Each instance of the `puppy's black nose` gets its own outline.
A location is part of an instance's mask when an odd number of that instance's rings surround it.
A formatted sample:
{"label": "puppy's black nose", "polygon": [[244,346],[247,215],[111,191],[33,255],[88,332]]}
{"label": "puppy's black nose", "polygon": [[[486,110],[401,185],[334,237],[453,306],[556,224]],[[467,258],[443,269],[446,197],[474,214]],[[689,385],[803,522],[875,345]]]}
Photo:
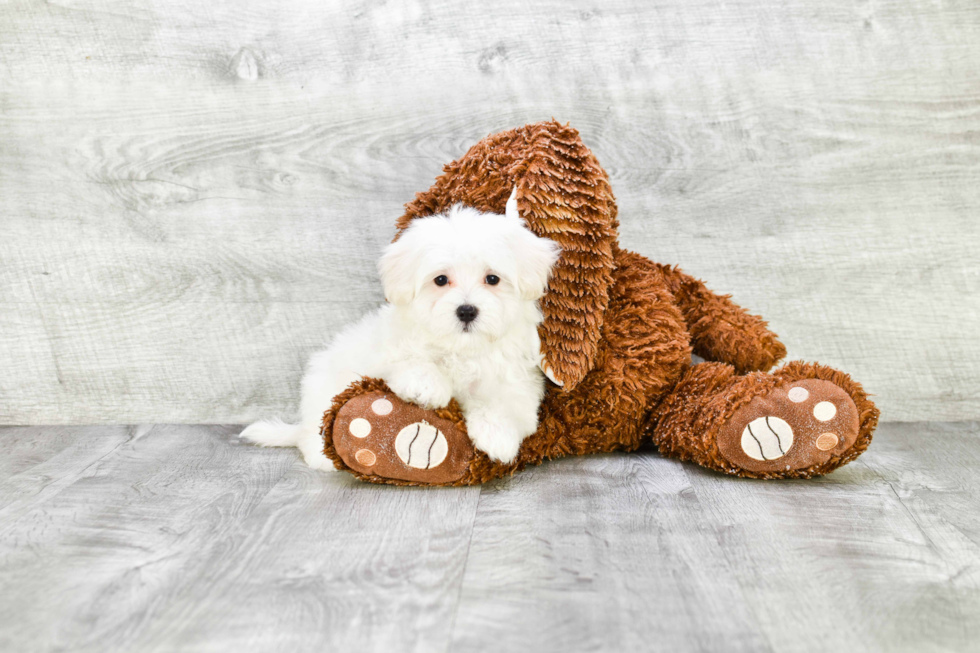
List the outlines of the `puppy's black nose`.
{"label": "puppy's black nose", "polygon": [[465,324],[468,324],[474,320],[475,320],[478,314],[478,310],[475,306],[469,305],[460,305],[456,310],[456,314],[459,320]]}

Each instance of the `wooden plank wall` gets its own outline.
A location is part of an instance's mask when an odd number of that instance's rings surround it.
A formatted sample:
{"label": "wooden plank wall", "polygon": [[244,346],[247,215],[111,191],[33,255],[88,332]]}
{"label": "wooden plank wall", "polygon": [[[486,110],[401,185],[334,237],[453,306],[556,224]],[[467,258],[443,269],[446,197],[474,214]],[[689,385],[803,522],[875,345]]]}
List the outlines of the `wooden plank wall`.
{"label": "wooden plank wall", "polygon": [[794,357],[823,361],[850,371],[877,395],[885,420],[954,420],[980,417],[980,6],[975,0],[761,0],[454,1],[432,2],[59,0],[3,3],[0,19],[0,423],[242,422],[295,409],[302,362],[335,330],[381,300],[374,262],[402,206],[473,142],[493,131],[552,117],[576,126],[610,172],[621,210],[623,244],[656,260],[678,264],[770,319]]}

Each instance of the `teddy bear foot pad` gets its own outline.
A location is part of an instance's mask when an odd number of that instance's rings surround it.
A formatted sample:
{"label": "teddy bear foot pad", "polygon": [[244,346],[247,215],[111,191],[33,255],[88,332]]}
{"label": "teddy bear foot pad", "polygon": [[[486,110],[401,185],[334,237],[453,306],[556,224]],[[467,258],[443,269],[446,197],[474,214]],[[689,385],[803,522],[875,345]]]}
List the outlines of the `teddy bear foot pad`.
{"label": "teddy bear foot pad", "polygon": [[464,476],[474,455],[474,450],[467,434],[449,420],[439,418],[434,412],[403,401],[391,393],[371,392],[352,398],[338,411],[332,430],[333,444],[337,454],[348,467],[359,473],[412,482],[432,484],[453,483]]}
{"label": "teddy bear foot pad", "polygon": [[841,455],[855,443],[859,429],[857,409],[850,396],[838,386],[828,381],[812,379],[803,379],[775,389],[767,395],[759,396],[737,410],[721,428],[718,438],[718,445],[721,452],[730,462],[750,472],[777,472],[802,469],[826,463],[832,457]]}

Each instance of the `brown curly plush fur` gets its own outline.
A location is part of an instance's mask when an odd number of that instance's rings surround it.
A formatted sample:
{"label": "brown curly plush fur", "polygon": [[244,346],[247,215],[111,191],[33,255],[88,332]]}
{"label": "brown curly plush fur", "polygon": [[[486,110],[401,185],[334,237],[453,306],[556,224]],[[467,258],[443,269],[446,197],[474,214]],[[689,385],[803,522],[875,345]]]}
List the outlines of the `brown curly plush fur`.
{"label": "brown curly plush fur", "polygon": [[414,218],[434,215],[459,202],[485,212],[502,213],[512,190],[516,187],[518,210],[532,231],[557,242],[563,251],[552,272],[548,293],[540,302],[545,318],[540,330],[543,351],[555,376],[563,382],[565,390],[572,390],[591,369],[598,350],[602,324],[608,303],[617,243],[616,205],[604,170],[581,141],[577,131],[554,121],[527,126],[493,135],[473,146],[461,159],[446,166],[444,172],[427,192],[419,193],[396,224],[400,234]]}
{"label": "brown curly plush fur", "polygon": [[[414,219],[443,211],[457,202],[501,214],[512,189],[517,188],[518,210],[533,232],[559,242],[563,251],[541,305],[546,319],[541,327],[542,347],[549,367],[565,387],[550,385],[541,407],[539,429],[524,441],[514,464],[499,464],[478,451],[464,476],[450,485],[479,484],[555,457],[619,450],[632,451],[651,440],[664,454],[730,474],[763,478],[798,478],[824,474],[857,457],[868,447],[879,415],[860,385],[841,372],[816,364],[790,363],[773,374],[766,374],[787,352],[763,321],[674,267],[658,264],[618,246],[616,205],[604,171],[573,129],[550,120],[487,137],[446,168],[430,190],[417,195],[397,224],[400,233]],[[838,385],[852,398],[859,412],[859,433],[855,445],[823,464],[789,471],[756,473],[736,467],[721,454],[717,441],[719,429],[741,407],[778,386],[803,379],[823,379]],[[343,463],[332,446],[331,429],[337,411],[354,396],[374,390],[390,391],[382,380],[364,379],[338,395],[323,421],[325,452],[337,466],[371,482],[413,486],[417,483],[356,473]],[[456,401],[435,413],[465,430],[465,422]],[[691,351],[711,362],[691,367]]]}
{"label": "brown curly plush fur", "polygon": [[[735,367],[722,363],[705,363],[691,367],[673,390],[651,414],[646,432],[665,455],[683,460],[691,460],[705,467],[733,475],[757,478],[808,478],[825,474],[856,458],[868,448],[878,421],[879,412],[860,385],[844,373],[818,364],[793,361],[771,374],[755,373],[739,376]],[[756,397],[764,395],[777,386],[804,379],[819,379],[829,381],[845,390],[857,406],[859,417],[858,439],[842,456],[832,457],[826,463],[796,470],[760,473],[736,467],[720,453],[717,442],[717,431],[733,413]]]}

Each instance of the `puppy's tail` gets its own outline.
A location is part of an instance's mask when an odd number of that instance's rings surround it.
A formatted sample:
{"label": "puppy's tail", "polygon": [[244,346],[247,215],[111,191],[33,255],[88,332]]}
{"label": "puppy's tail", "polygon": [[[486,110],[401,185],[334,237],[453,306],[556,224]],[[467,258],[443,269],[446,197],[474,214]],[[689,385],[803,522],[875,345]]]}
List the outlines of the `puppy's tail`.
{"label": "puppy's tail", "polygon": [[281,447],[298,446],[303,431],[301,424],[287,424],[279,418],[260,421],[250,425],[241,432],[240,437],[260,446],[273,447]]}

